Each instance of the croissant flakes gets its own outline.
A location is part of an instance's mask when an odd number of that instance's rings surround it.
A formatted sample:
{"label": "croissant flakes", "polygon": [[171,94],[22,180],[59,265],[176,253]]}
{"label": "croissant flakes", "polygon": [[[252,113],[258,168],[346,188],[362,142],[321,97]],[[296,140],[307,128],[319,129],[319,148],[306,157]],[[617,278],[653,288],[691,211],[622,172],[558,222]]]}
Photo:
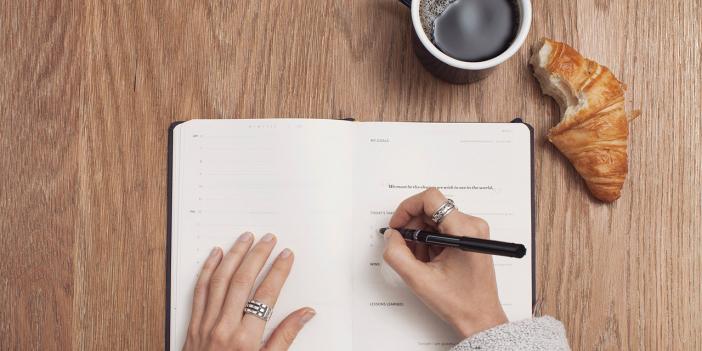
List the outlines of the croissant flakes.
{"label": "croissant flakes", "polygon": [[547,39],[543,39],[534,46],[530,63],[544,93],[553,97],[561,107],[562,120],[549,131],[548,138],[570,161],[585,181],[592,194],[602,201],[611,202],[619,198],[628,170],[627,152],[628,120],[624,108],[624,93],[625,87],[612,73],[608,68],[582,56],[574,49],[566,44]]}

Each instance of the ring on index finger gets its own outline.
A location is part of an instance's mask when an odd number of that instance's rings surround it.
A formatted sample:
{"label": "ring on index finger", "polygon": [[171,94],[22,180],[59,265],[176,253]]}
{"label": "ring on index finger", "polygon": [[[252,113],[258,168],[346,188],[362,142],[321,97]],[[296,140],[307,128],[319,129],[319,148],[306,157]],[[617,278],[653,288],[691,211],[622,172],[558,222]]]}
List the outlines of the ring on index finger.
{"label": "ring on index finger", "polygon": [[456,209],[456,207],[453,200],[451,199],[447,199],[433,214],[431,218],[434,223],[438,225],[446,216],[454,210]]}

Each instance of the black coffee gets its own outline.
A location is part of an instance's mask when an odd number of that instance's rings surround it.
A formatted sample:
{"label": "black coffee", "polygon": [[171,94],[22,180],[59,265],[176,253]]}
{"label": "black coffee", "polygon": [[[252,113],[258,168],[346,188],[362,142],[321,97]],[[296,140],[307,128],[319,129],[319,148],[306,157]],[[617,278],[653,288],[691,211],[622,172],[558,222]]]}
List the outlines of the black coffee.
{"label": "black coffee", "polygon": [[455,0],[434,20],[433,41],[436,46],[446,54],[459,60],[472,62],[488,60],[497,56],[506,50],[514,39],[519,23],[519,9],[514,0]]}

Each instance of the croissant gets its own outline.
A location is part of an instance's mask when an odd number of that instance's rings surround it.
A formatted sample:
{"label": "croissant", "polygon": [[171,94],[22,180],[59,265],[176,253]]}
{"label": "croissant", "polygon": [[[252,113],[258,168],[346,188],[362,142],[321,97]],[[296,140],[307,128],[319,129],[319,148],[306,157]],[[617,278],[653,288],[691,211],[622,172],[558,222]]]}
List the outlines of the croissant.
{"label": "croissant", "polygon": [[552,96],[560,106],[563,117],[558,124],[549,130],[548,138],[567,158],[583,178],[591,193],[598,199],[605,202],[612,202],[619,198],[628,170],[627,149],[628,121],[624,106],[624,93],[625,87],[612,73],[608,68],[582,56],[573,48],[563,43],[544,38],[534,45],[530,62],[544,94]]}

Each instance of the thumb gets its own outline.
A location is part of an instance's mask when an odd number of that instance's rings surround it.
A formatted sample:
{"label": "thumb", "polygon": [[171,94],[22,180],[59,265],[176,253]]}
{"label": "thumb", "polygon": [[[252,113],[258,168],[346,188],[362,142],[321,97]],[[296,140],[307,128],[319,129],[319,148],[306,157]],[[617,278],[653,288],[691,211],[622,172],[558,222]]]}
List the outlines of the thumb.
{"label": "thumb", "polygon": [[278,325],[269,338],[262,350],[271,351],[284,351],[289,349],[296,337],[303,327],[316,313],[312,308],[302,308],[290,314]]}
{"label": "thumb", "polygon": [[417,259],[412,252],[399,232],[388,227],[384,234],[386,244],[383,254],[383,258],[400,276],[410,287],[414,286],[419,277],[424,277],[428,268],[425,263]]}

